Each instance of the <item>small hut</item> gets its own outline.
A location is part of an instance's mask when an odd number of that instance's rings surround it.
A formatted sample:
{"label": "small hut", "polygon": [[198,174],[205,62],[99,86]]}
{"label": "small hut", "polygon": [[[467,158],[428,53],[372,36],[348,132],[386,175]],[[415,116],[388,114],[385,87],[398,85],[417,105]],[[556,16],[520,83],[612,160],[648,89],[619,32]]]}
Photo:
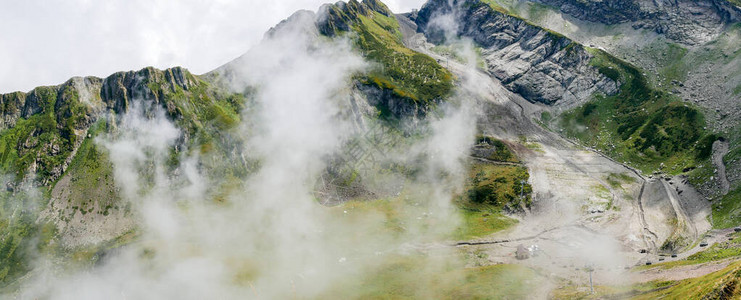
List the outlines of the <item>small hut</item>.
{"label": "small hut", "polygon": [[516,258],[519,260],[524,260],[530,258],[530,252],[524,245],[520,244],[521,245],[518,245],[516,253]]}

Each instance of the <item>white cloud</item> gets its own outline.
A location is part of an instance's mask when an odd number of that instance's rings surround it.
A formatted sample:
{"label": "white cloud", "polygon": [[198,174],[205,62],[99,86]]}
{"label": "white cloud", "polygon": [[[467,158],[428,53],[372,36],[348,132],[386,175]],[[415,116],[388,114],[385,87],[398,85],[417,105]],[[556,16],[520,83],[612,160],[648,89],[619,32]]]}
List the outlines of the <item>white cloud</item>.
{"label": "white cloud", "polygon": [[[355,277],[358,285],[379,273],[379,268],[400,255],[417,255],[409,251],[434,238],[447,237],[457,225],[458,216],[452,208],[453,192],[461,189],[464,176],[463,162],[472,141],[476,124],[468,109],[446,105],[442,119],[431,117],[429,136],[417,136],[387,154],[390,161],[419,161],[421,175],[403,179],[405,195],[393,202],[406,207],[403,213],[388,218],[385,213],[347,207],[344,213],[319,205],[314,191],[319,178],[327,167],[328,158],[349,150],[342,146],[367,134],[352,124],[350,99],[353,92],[347,87],[353,75],[369,66],[345,39],[326,40],[318,37],[318,32],[302,30],[315,21],[314,15],[309,13],[298,16],[230,66],[236,75],[234,85],[246,83],[254,87],[254,110],[242,110],[242,120],[252,120],[233,129],[228,136],[244,142],[243,155],[260,160],[259,166],[237,186],[233,179],[209,176],[208,169],[201,169],[198,154],[182,159],[176,170],[183,169],[187,178],[180,178],[180,171],[167,171],[171,148],[181,133],[165,115],[163,108],[143,99],[136,100],[127,114],[121,116],[112,133],[97,137],[97,143],[109,152],[117,185],[123,188],[122,199],[130,204],[133,217],[141,221],[136,241],[108,253],[91,268],[54,270],[45,261],[22,283],[19,299],[241,299],[252,296],[265,299],[322,298],[339,291],[350,293],[343,298],[361,297],[365,291],[352,286]],[[434,249],[436,255],[418,256],[423,266],[413,272],[440,273],[458,260],[457,256],[444,254],[445,249]],[[227,184],[235,187],[221,190],[229,202],[215,205],[207,187],[223,187]],[[404,226],[401,233],[388,225],[397,221]]]}
{"label": "white cloud", "polygon": [[[113,72],[137,69],[150,65],[161,68],[181,65],[196,73],[205,73],[242,54],[261,39],[266,30],[299,9],[315,10],[322,4],[331,0],[218,0],[214,1],[196,0],[118,0],[104,1],[76,0],[24,1],[0,0],[0,93],[19,90],[26,91],[40,85],[53,85],[61,83],[73,76],[107,76]],[[404,12],[421,6],[424,0],[386,0],[386,4],[395,12]]]}

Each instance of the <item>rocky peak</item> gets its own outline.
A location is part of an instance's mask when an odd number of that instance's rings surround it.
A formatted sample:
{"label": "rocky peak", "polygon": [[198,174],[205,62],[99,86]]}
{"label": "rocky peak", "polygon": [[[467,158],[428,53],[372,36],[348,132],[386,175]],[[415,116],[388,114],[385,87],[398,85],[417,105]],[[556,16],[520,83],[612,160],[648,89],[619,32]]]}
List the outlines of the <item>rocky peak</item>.
{"label": "rocky peak", "polygon": [[341,1],[334,4],[328,4],[323,6],[319,9],[317,26],[321,34],[328,36],[335,36],[338,32],[350,30],[350,26],[357,20],[359,15],[368,16],[377,13],[387,16],[392,16],[393,14],[385,4],[377,0],[363,0],[361,3],[355,0],[351,0],[345,3]]}
{"label": "rocky peak", "polygon": [[[159,70],[150,67],[138,71],[120,72],[103,79],[95,77],[75,77],[58,86],[38,87],[26,93],[19,92],[0,94],[0,111],[2,115],[0,122],[0,130],[13,137],[15,145],[4,149],[3,162],[16,176],[16,180],[24,180],[28,176],[36,176],[37,185],[46,185],[55,180],[66,170],[89,129],[102,114],[110,109],[118,113],[125,113],[133,99],[149,99],[160,105],[167,106],[168,112],[175,111],[170,102],[163,104],[165,95],[177,94],[191,89],[198,84],[198,80],[186,70],[178,67],[165,70]],[[25,158],[19,160],[16,156]]]}
{"label": "rocky peak", "polygon": [[583,20],[608,24],[615,24],[631,22],[634,28],[651,30],[664,35],[671,40],[690,45],[702,44],[711,40],[719,35],[726,26],[741,21],[741,9],[727,0],[685,0],[665,1],[643,0],[615,0],[611,1],[595,0],[534,0],[541,3],[559,8],[564,13]]}
{"label": "rocky peak", "polygon": [[107,106],[116,112],[121,113],[127,111],[131,101],[135,99],[149,99],[157,103],[162,100],[164,93],[177,93],[179,88],[186,91],[197,84],[197,79],[184,68],[178,67],[162,70],[149,67],[138,71],[120,72],[114,74],[104,79],[102,85],[100,96]]}
{"label": "rocky peak", "polygon": [[394,14],[393,13],[385,4],[380,1],[376,0],[363,0],[363,4],[370,8],[372,11],[377,12],[381,14],[386,16],[390,16]]}
{"label": "rocky peak", "polygon": [[0,95],[0,111],[2,114],[2,120],[0,120],[0,129],[5,129],[9,127],[15,126],[17,120],[20,116],[21,109],[25,106],[26,98],[26,93],[20,92],[11,93]]}

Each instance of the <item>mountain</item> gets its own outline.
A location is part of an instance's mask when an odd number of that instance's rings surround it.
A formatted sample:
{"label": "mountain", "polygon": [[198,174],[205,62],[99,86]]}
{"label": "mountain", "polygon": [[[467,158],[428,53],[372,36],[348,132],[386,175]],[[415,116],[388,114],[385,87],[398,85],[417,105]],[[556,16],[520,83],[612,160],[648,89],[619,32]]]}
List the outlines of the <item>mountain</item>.
{"label": "mountain", "polygon": [[718,37],[728,26],[738,22],[740,10],[735,1],[539,1],[543,4],[559,8],[564,13],[579,19],[611,25],[623,23],[630,23],[633,28],[648,29],[667,36],[671,40],[691,45],[704,44]]}
{"label": "mountain", "polygon": [[138,298],[264,297],[269,298],[476,298],[677,297],[730,299],[739,296],[738,265],[741,243],[733,227],[741,225],[741,138],[738,93],[741,76],[738,60],[739,8],[734,1],[588,1],[430,0],[412,13],[394,14],[379,0],[349,0],[294,14],[267,32],[263,42],[236,59],[208,73],[198,76],[181,67],[120,72],[106,78],[76,77],[60,85],[0,95],[0,168],[5,186],[0,200],[0,294],[21,298],[99,298],[117,294]]}

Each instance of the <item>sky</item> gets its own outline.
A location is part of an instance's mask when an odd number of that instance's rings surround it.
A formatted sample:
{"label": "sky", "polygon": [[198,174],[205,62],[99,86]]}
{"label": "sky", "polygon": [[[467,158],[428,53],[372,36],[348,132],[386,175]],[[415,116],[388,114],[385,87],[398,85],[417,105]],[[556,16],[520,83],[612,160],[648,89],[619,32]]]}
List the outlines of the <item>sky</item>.
{"label": "sky", "polygon": [[[259,42],[268,29],[301,8],[316,11],[321,4],[335,1],[327,0],[112,0],[105,1],[83,0],[30,0],[26,1],[0,0],[0,93],[32,90],[35,86],[60,84],[74,76],[92,76],[105,77],[117,71],[135,70],[148,66],[160,68],[182,66],[197,74],[205,73],[237,57]],[[398,13],[421,7],[425,0],[384,0],[391,10]]]}

